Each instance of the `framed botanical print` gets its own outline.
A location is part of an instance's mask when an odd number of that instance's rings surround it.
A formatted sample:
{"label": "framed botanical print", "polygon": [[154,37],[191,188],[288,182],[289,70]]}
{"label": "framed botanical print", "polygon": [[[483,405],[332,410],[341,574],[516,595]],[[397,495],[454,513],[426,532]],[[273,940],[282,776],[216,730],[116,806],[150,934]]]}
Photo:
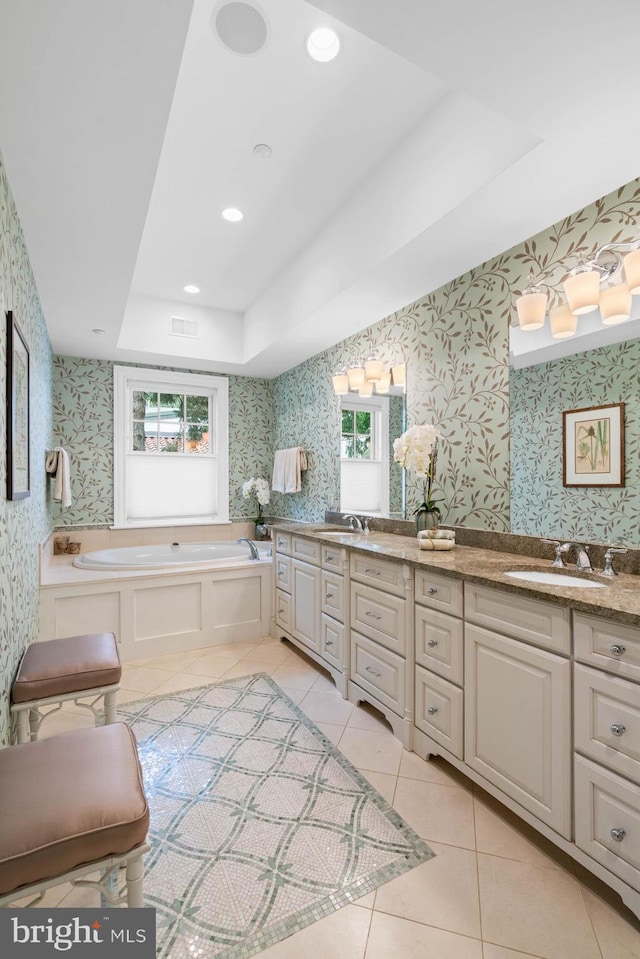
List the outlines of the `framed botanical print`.
{"label": "framed botanical print", "polygon": [[26,340],[11,311],[6,312],[7,331],[7,368],[6,372],[7,390],[7,498],[12,501],[30,496],[29,408],[29,350]]}
{"label": "framed botanical print", "polygon": [[563,486],[568,487],[623,487],[625,483],[624,454],[624,402],[563,412]]}

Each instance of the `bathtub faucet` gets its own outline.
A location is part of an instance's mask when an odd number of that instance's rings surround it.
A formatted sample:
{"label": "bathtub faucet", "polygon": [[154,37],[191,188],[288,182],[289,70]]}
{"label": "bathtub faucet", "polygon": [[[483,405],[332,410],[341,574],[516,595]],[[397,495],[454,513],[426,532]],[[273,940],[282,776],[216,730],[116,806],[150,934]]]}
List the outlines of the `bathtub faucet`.
{"label": "bathtub faucet", "polygon": [[253,542],[248,538],[244,537],[239,539],[235,542],[238,544],[245,542],[249,545],[251,555],[251,559],[255,560],[259,560],[259,553],[257,548]]}

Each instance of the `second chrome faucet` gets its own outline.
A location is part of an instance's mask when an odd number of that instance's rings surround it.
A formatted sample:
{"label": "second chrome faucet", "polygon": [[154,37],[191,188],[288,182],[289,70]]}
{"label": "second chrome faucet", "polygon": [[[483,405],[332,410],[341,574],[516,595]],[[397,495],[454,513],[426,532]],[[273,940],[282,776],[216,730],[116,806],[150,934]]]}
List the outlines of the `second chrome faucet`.
{"label": "second chrome faucet", "polygon": [[[593,568],[589,554],[590,547],[573,542],[562,543],[551,539],[544,539],[541,541],[553,546],[555,554],[551,567],[560,568],[565,568],[564,556],[568,554],[571,550],[575,550],[575,569],[585,572],[593,572]],[[611,547],[604,554],[604,567],[602,571],[602,575],[611,577],[617,575],[612,565],[613,555],[617,553],[626,553],[627,549]]]}

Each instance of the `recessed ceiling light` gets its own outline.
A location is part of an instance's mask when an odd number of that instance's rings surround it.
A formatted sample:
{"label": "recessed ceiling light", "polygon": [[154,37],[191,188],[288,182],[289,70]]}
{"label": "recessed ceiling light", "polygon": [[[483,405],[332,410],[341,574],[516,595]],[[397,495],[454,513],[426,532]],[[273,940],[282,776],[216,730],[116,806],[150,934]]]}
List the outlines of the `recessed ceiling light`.
{"label": "recessed ceiling light", "polygon": [[226,220],[230,222],[238,222],[242,220],[244,215],[239,209],[235,208],[227,208],[222,211],[222,217]]}
{"label": "recessed ceiling light", "polygon": [[268,144],[260,143],[254,146],[253,151],[256,156],[261,159],[267,159],[271,157],[272,153],[272,148]]}
{"label": "recessed ceiling light", "polygon": [[103,335],[105,334],[105,330],[100,328],[96,328],[92,329],[92,332],[97,335]]}
{"label": "recessed ceiling light", "polygon": [[183,288],[185,293],[192,294],[197,294],[200,292],[200,288],[194,285],[188,284],[190,285],[187,285]]}
{"label": "recessed ceiling light", "polygon": [[319,62],[328,62],[334,59],[338,55],[340,48],[340,39],[337,33],[332,29],[327,27],[323,27],[315,30],[307,37],[307,50],[310,56],[315,60]]}

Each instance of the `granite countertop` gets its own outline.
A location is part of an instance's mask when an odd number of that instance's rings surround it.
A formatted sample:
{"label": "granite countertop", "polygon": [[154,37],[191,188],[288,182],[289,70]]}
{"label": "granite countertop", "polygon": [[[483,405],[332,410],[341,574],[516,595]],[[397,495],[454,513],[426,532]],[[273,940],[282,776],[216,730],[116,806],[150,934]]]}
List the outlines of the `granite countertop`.
{"label": "granite countertop", "polygon": [[543,563],[537,558],[473,547],[458,546],[448,551],[420,550],[416,538],[381,532],[360,533],[347,531],[340,533],[338,526],[330,524],[298,524],[278,523],[276,529],[365,553],[375,554],[393,561],[405,562],[417,568],[428,567],[456,578],[487,586],[495,586],[505,591],[547,601],[614,620],[620,623],[640,627],[640,577],[622,573],[611,579],[592,573],[577,574],[571,565],[564,571],[573,578],[577,576],[605,584],[602,589],[580,589],[568,586],[557,586],[512,579],[504,574],[509,570],[526,570],[552,572],[551,562]]}

